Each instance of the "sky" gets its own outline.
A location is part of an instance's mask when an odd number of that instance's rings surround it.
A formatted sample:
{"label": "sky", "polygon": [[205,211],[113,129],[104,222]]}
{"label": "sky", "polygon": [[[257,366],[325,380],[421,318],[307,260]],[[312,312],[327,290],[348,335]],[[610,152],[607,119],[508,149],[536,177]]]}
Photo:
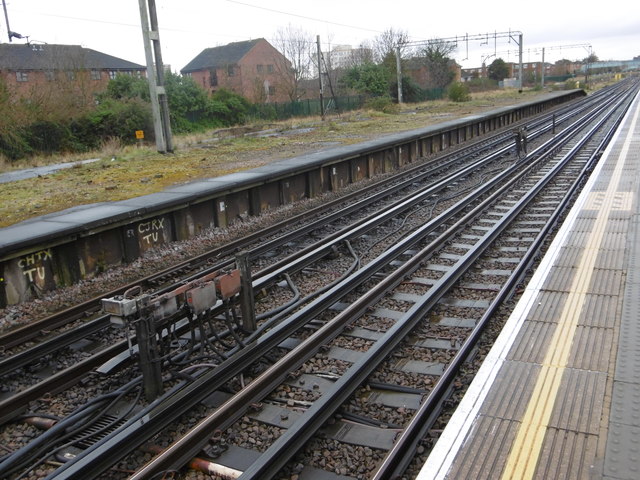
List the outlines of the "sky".
{"label": "sky", "polygon": [[[560,59],[579,60],[593,53],[601,60],[628,60],[640,55],[640,3],[636,0],[610,0],[597,4],[564,0],[536,0],[529,2],[498,2],[471,0],[444,1],[392,0],[241,0],[155,0],[157,11],[163,61],[176,73],[204,49],[262,37],[272,42],[278,31],[290,26],[305,31],[314,41],[318,35],[324,52],[337,45],[357,46],[390,29],[407,33],[414,43],[439,38],[460,38],[457,49],[451,56],[465,68],[479,67],[484,60],[488,64],[495,58],[517,62],[518,34],[523,33],[523,62],[540,62],[544,48],[544,61],[552,63]],[[11,30],[29,38],[34,43],[79,45],[144,65],[145,59],[140,22],[139,0],[5,0]],[[7,25],[3,14],[0,18],[0,43],[8,43]],[[25,43],[24,39],[13,39],[12,43]]]}

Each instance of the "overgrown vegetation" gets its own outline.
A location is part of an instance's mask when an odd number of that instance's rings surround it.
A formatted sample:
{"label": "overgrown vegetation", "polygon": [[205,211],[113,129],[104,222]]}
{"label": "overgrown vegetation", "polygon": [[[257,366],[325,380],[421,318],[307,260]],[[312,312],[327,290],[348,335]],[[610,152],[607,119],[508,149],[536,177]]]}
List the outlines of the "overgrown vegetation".
{"label": "overgrown vegetation", "polygon": [[[135,131],[143,130],[147,139],[153,142],[153,126],[147,80],[126,75],[120,75],[110,81],[105,91],[97,95],[93,104],[69,106],[78,100],[77,93],[60,91],[55,98],[40,99],[34,94],[27,96],[12,96],[8,88],[0,80],[0,154],[5,160],[12,161],[32,155],[72,152],[84,152],[97,149],[106,139],[117,138],[123,144],[132,144],[136,142]],[[211,97],[190,78],[168,73],[166,80],[166,88],[173,131],[177,134],[201,131],[244,123],[251,105],[246,99],[222,88]],[[67,95],[74,98],[65,99]]]}
{"label": "overgrown vegetation", "polygon": [[[292,60],[284,65],[274,65],[274,71],[287,79],[293,70],[292,82],[277,85],[286,91],[292,102],[283,104],[261,103],[252,104],[242,96],[221,88],[211,95],[190,77],[166,73],[166,89],[173,134],[192,134],[249,123],[269,122],[294,117],[343,112],[362,107],[385,113],[398,112],[398,65],[400,65],[403,103],[413,103],[447,98],[455,103],[468,102],[480,92],[496,89],[499,82],[514,75],[508,64],[498,57],[487,68],[488,78],[476,78],[464,83],[456,82],[459,67],[450,57],[456,46],[450,42],[434,39],[411,48],[407,32],[390,29],[382,33],[370,44],[364,43],[354,50],[348,64],[332,60],[330,51],[322,61],[323,78],[326,78],[323,103],[311,92],[319,87],[309,79],[314,51],[313,42],[302,30],[291,27],[278,33],[278,47]],[[89,152],[98,149],[106,143],[126,146],[136,143],[136,130],[144,130],[146,142],[154,143],[154,133],[147,79],[120,74],[109,82],[104,92],[96,95],[85,86],[66,81],[61,75],[57,81],[33,87],[31,91],[18,95],[0,81],[0,164],[41,155]],[[524,85],[536,85],[537,77],[533,71],[526,71]],[[560,73],[571,74],[572,64],[559,61]],[[258,90],[265,91],[262,81],[257,83]],[[596,56],[584,61],[595,61]]]}
{"label": "overgrown vegetation", "polygon": [[[350,145],[401,131],[411,130],[455,118],[531,99],[534,92],[519,93],[513,90],[501,90],[496,92],[475,95],[473,101],[462,103],[440,100],[399,107],[393,102],[385,104],[398,113],[378,113],[372,110],[333,115],[322,121],[318,116],[268,124],[269,135],[226,135],[233,132],[221,131],[209,131],[175,136],[174,142],[177,146],[175,154],[159,154],[152,146],[139,148],[131,145],[123,145],[117,137],[106,138],[100,145],[105,150],[91,153],[102,160],[59,171],[55,173],[0,185],[3,197],[12,201],[0,202],[0,228],[37,216],[88,203],[115,201],[161,191],[173,185],[198,179],[215,177],[264,165],[270,162],[300,155],[333,145]],[[54,162],[79,160],[87,157],[58,156],[48,159]]]}

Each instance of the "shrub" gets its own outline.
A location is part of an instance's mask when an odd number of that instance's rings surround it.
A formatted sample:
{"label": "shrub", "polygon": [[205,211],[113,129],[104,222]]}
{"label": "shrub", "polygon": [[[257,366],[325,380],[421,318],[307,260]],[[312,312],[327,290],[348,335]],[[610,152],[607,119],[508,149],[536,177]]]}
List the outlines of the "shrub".
{"label": "shrub", "polygon": [[580,88],[580,81],[574,78],[570,78],[565,81],[565,89],[575,89]]}
{"label": "shrub", "polygon": [[33,153],[33,150],[20,132],[16,131],[10,132],[6,131],[4,132],[0,132],[0,151],[5,158],[11,161],[23,158]]}
{"label": "shrub", "polygon": [[374,96],[387,96],[390,90],[389,73],[383,65],[378,65],[371,63],[354,66],[347,70],[341,81],[345,86],[362,94]]}
{"label": "shrub", "polygon": [[60,152],[72,150],[74,142],[72,133],[68,126],[60,122],[46,121],[37,121],[28,126],[28,131],[26,135],[27,141],[32,149],[41,152],[49,154],[56,152]]}
{"label": "shrub", "polygon": [[498,82],[492,79],[482,77],[484,78],[475,78],[465,83],[469,88],[469,92],[476,92],[496,90],[499,88]]}
{"label": "shrub", "polygon": [[[416,103],[424,100],[426,93],[411,77],[403,76],[402,79],[402,92],[403,102],[410,103]],[[390,82],[390,95],[397,103],[397,80]]]}
{"label": "shrub", "polygon": [[114,136],[120,138],[124,142],[129,144],[135,142],[135,130],[143,130],[147,134],[153,132],[153,126],[150,105],[139,99],[133,99],[124,100],[108,100],[99,105],[97,109],[89,115],[90,121],[98,139],[102,139]]}
{"label": "shrub", "polygon": [[471,95],[470,95],[468,86],[460,82],[456,82],[451,85],[448,90],[448,97],[451,101],[456,102],[463,102],[471,100]]}
{"label": "shrub", "polygon": [[396,113],[399,109],[398,105],[394,103],[391,97],[387,96],[381,96],[368,99],[365,103],[365,108],[386,113]]}
{"label": "shrub", "polygon": [[146,101],[150,101],[149,85],[146,78],[139,78],[123,74],[117,74],[115,78],[109,81],[106,91],[99,95],[98,98],[101,102],[107,99],[124,100],[122,99],[140,98]]}
{"label": "shrub", "polygon": [[250,102],[242,96],[225,89],[220,89],[215,92],[210,101],[208,107],[211,113],[217,118],[222,121],[225,126],[231,126],[245,123],[247,115],[251,106]]}

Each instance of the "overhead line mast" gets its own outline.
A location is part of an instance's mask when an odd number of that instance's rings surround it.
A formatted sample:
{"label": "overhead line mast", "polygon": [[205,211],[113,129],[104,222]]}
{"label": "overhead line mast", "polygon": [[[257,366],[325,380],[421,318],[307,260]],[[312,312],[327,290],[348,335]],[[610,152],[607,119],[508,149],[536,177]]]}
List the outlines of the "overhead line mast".
{"label": "overhead line mast", "polygon": [[[499,32],[470,35],[440,38],[424,41],[404,42],[400,45],[405,46],[413,46],[428,45],[435,42],[454,43],[457,45],[459,41],[464,42],[467,47],[467,57],[468,55],[468,45],[469,41],[477,40],[481,40],[487,43],[490,37],[493,37],[494,42],[499,38],[508,38],[516,43],[519,47],[519,60],[518,83],[518,88],[522,90],[523,80],[523,36],[522,32],[509,30],[508,32]],[[398,67],[400,66],[400,47],[396,51]],[[401,74],[398,73],[398,91],[401,92]],[[400,103],[401,101],[399,92],[399,94]]]}
{"label": "overhead line mast", "polygon": [[156,11],[155,0],[139,0],[139,5],[147,68],[147,77],[149,85],[157,150],[161,153],[173,152],[173,145],[168,104],[164,79],[164,67],[162,59]]}

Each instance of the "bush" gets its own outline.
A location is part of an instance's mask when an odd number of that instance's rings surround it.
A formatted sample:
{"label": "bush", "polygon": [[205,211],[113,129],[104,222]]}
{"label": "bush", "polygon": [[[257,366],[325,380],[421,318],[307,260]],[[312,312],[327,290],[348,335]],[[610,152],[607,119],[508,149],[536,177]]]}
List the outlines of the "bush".
{"label": "bush", "polygon": [[225,89],[219,89],[213,95],[207,105],[207,112],[210,118],[222,122],[223,126],[228,126],[239,125],[245,123],[251,106],[250,102],[242,96]]}
{"label": "bush", "polygon": [[34,150],[48,154],[56,152],[60,152],[73,150],[74,142],[72,132],[67,125],[59,122],[47,121],[37,121],[29,126],[26,136],[28,144]]}
{"label": "bush", "polygon": [[371,63],[354,66],[347,70],[341,81],[346,87],[354,90],[359,93],[378,97],[388,95],[390,90],[389,73],[383,65],[378,65]]}
{"label": "bush", "polygon": [[382,96],[378,97],[374,97],[369,99],[365,102],[365,108],[386,113],[396,113],[399,109],[398,105],[394,103],[391,97],[387,96]]}
{"label": "bush", "polygon": [[149,84],[146,78],[139,78],[129,75],[121,74],[117,74],[115,78],[109,81],[106,91],[99,95],[98,98],[101,102],[110,99],[121,100],[135,98],[140,98],[146,101],[150,101],[150,97]]}
{"label": "bush", "polygon": [[125,143],[130,144],[135,142],[135,130],[143,130],[147,135],[154,132],[153,127],[150,105],[139,99],[134,98],[126,100],[108,100],[98,106],[96,110],[89,115],[89,119],[94,130],[97,139],[104,139],[110,137],[118,137]]}
{"label": "bush", "polygon": [[[403,102],[410,103],[415,103],[425,100],[426,93],[411,77],[403,76],[402,79],[402,92]],[[397,103],[397,89],[398,91],[397,81],[392,81],[390,84],[390,95]]]}
{"label": "bush", "polygon": [[471,95],[470,95],[468,86],[460,82],[456,82],[449,87],[448,92],[448,97],[451,101],[456,102],[463,102],[471,100]]}
{"label": "bush", "polygon": [[580,81],[574,78],[570,78],[565,81],[565,89],[569,89],[568,90],[580,88]]}
{"label": "bush", "polygon": [[20,131],[13,131],[11,132],[0,132],[0,151],[4,157],[9,160],[16,160],[28,156],[34,152]]}
{"label": "bush", "polygon": [[499,88],[498,82],[495,80],[482,77],[484,78],[475,78],[465,83],[469,88],[469,92],[478,92],[496,90]]}

